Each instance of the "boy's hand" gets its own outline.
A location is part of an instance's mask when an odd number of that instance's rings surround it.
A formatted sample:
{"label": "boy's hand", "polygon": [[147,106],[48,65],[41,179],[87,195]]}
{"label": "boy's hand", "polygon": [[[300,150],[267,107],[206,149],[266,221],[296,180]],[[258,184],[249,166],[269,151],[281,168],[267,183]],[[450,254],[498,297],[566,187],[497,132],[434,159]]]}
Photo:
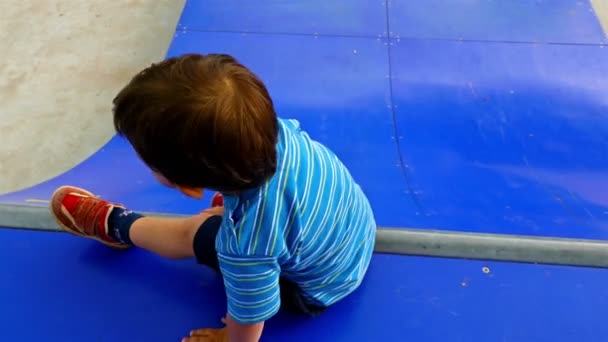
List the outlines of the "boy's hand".
{"label": "boy's hand", "polygon": [[229,338],[228,331],[227,327],[219,329],[200,329],[192,331],[190,337],[186,337],[182,339],[182,342],[229,342]]}
{"label": "boy's hand", "polygon": [[264,326],[264,322],[257,323],[253,325],[246,326],[240,325],[232,320],[228,315],[226,318],[222,318],[222,323],[226,324],[225,328],[217,329],[201,329],[192,331],[189,337],[182,338],[182,342],[230,342],[230,337],[229,328],[230,326],[233,340],[240,341],[259,341]]}
{"label": "boy's hand", "polygon": [[200,214],[207,215],[211,216],[216,215],[222,216],[224,211],[224,207],[223,206],[219,206],[217,207],[213,207],[205,209],[200,212]]}

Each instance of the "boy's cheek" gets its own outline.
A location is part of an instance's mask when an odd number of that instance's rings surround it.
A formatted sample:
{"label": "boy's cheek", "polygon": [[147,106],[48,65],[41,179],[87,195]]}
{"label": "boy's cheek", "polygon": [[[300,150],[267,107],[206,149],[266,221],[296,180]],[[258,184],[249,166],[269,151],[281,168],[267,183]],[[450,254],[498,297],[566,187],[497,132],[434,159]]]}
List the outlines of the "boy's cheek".
{"label": "boy's cheek", "polygon": [[196,199],[202,199],[203,195],[203,189],[201,188],[190,188],[178,186],[177,187],[180,191],[181,192],[187,196]]}
{"label": "boy's cheek", "polygon": [[203,195],[203,188],[191,188],[178,186],[169,181],[167,178],[160,174],[155,172],[152,172],[157,181],[161,184],[165,186],[173,189],[177,189],[184,194],[189,197],[197,199],[202,199]]}

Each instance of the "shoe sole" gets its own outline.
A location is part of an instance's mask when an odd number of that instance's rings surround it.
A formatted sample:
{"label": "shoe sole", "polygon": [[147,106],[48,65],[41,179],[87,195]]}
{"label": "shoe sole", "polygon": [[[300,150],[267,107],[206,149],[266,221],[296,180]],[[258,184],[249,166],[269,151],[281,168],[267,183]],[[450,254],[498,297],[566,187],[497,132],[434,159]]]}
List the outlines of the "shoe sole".
{"label": "shoe sole", "polygon": [[[78,231],[72,229],[64,224],[59,218],[56,212],[64,213],[62,201],[55,203],[54,199],[57,194],[63,191],[73,192],[88,196],[94,198],[98,198],[95,195],[83,189],[71,186],[63,186],[57,189],[56,189],[52,196],[50,201],[49,208],[56,223],[65,231],[73,235],[89,239],[95,240],[107,246],[115,249],[124,250],[130,248],[130,246],[124,244],[116,243],[111,243],[103,240],[98,237],[86,235]],[[56,203],[59,207],[56,207]]]}

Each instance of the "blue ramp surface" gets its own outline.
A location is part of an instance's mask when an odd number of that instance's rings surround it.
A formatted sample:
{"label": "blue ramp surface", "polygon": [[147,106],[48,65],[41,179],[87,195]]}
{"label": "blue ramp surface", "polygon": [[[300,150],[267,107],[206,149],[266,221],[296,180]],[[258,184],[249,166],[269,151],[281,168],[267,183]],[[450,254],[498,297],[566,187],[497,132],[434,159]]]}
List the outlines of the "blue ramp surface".
{"label": "blue ramp surface", "polygon": [[[262,341],[422,341],[426,342],[471,341],[599,342],[608,340],[608,326],[601,321],[608,313],[608,270],[464,261],[384,255],[375,255],[367,279],[358,291],[316,319],[299,318],[282,313],[269,321]],[[2,322],[1,341],[178,341],[193,328],[220,326],[220,318],[225,312],[225,300],[220,277],[190,260],[176,262],[158,258],[140,250],[117,252],[93,242],[63,234],[5,230],[0,230],[3,247],[0,252],[3,280],[0,284]]]}
{"label": "blue ramp surface", "polygon": [[412,40],[392,40],[391,58],[393,97],[402,156],[419,210],[415,225],[469,231],[600,239],[608,239],[608,77],[608,49],[600,46],[490,43]]}
{"label": "blue ramp surface", "polygon": [[407,37],[420,39],[484,40],[514,42],[535,42],[600,44],[606,41],[606,35],[596,17],[591,2],[587,0],[579,1],[565,0],[435,0],[413,1],[409,0],[389,0],[389,6],[391,37]]}
{"label": "blue ramp surface", "polygon": [[383,1],[355,0],[292,0],[288,1],[276,0],[242,1],[234,0],[210,0],[205,1],[187,1],[177,30],[192,31],[218,31],[286,34],[329,35],[387,37],[387,20],[386,11],[387,4]]}
{"label": "blue ramp surface", "polygon": [[[479,0],[377,1],[256,1],[188,1],[168,54],[196,53],[231,53],[265,80],[281,117],[298,119],[311,136],[328,145],[340,156],[370,198],[380,226],[603,239],[608,238],[608,55],[605,38],[589,1],[483,1]],[[608,341],[608,326],[602,323],[608,312],[608,274],[606,270],[385,255],[374,255],[368,278],[359,290],[318,319],[304,319],[281,314],[269,321],[262,341],[599,341]],[[220,277],[190,260],[168,261],[137,249],[118,253],[93,242],[62,234],[0,229],[0,264],[4,278],[0,285],[0,341],[177,341],[194,328],[218,326],[226,304]],[[41,205],[59,185],[68,184],[84,187],[103,197],[141,211],[193,214],[208,206],[208,199],[196,202],[158,184],[125,141],[116,137],[89,159],[59,177],[16,193],[0,195],[0,204]]]}

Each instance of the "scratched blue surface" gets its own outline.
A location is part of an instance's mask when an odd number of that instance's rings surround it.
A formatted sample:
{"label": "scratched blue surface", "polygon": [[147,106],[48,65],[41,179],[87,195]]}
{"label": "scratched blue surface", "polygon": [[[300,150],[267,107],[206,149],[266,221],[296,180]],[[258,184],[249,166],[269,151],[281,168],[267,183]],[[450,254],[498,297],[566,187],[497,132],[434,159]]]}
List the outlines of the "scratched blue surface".
{"label": "scratched blue surface", "polygon": [[387,30],[386,3],[382,1],[358,0],[292,0],[288,1],[276,0],[242,1],[234,0],[208,0],[204,1],[187,1],[177,30],[248,32],[290,34],[334,35],[384,37]]}
{"label": "scratched blue surface", "polygon": [[[462,341],[532,341],[539,342],[608,341],[608,326],[602,322],[608,315],[608,274],[606,270],[394,256],[375,255],[367,279],[359,290],[318,319],[297,318],[282,314],[268,322],[263,341],[423,341],[427,342]],[[3,280],[0,284],[0,341],[176,341],[193,328],[219,326],[219,318],[226,311],[221,279],[211,271],[189,260],[176,262],[162,259],[139,250],[117,252],[94,242],[65,234],[18,231],[0,229],[0,264]],[[482,267],[490,267],[490,274],[482,273]]]}
{"label": "scratched blue surface", "polygon": [[606,35],[603,31],[589,0],[535,0],[426,0],[422,1],[402,0],[389,0],[389,12],[391,37],[407,37],[421,39],[449,39],[509,41],[598,44],[606,41]]}
{"label": "scratched blue surface", "polygon": [[608,50],[597,46],[465,43],[442,41],[399,40],[392,45],[393,92],[400,146],[417,202],[421,204],[419,225],[453,229],[601,239],[608,238],[608,127],[607,97]]}

